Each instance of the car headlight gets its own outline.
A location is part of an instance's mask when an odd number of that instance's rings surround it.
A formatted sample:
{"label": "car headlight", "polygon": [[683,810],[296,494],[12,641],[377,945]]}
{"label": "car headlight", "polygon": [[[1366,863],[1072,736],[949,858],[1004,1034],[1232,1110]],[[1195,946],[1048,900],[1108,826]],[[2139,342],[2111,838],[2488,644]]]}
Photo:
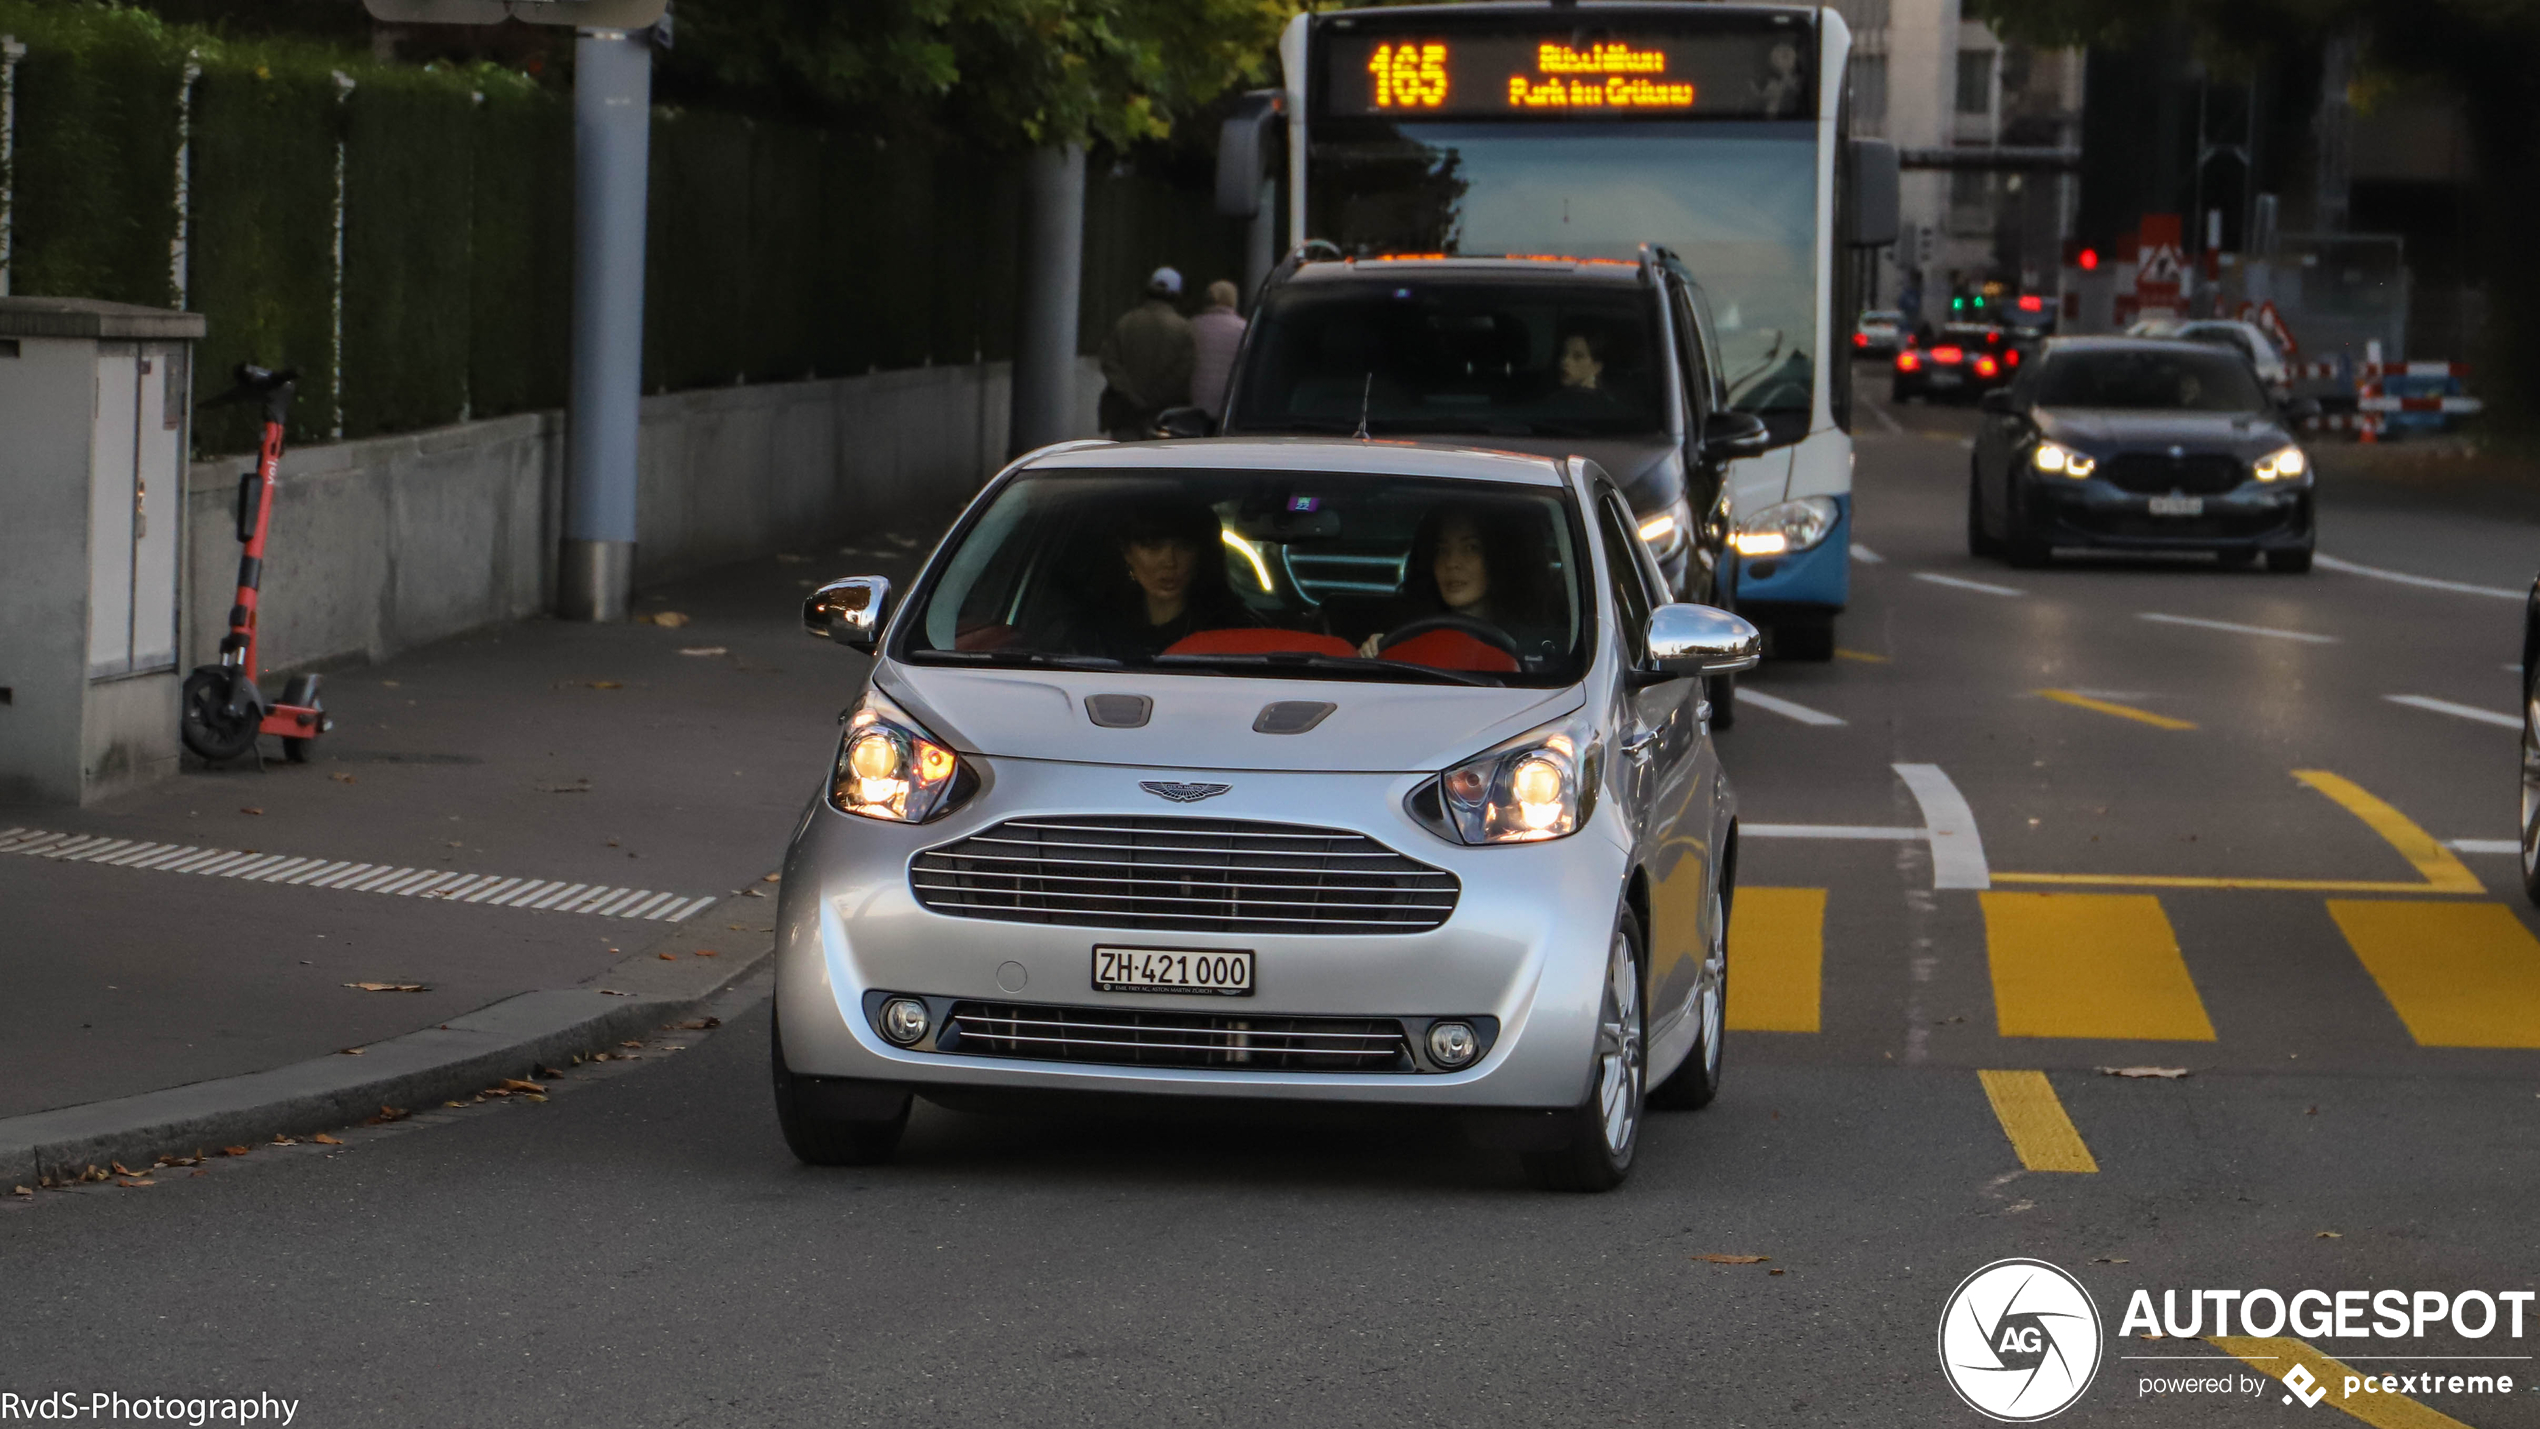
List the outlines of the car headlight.
{"label": "car headlight", "polygon": [[1638,534],[1654,556],[1663,561],[1672,557],[1684,548],[1693,524],[1693,517],[1688,503],[1680,497],[1663,510],[1642,520],[1638,527]]}
{"label": "car headlight", "polygon": [[831,805],[844,813],[895,822],[924,823],[964,797],[977,780],[954,752],[924,732],[917,722],[879,691],[870,689],[846,719],[828,795]]}
{"label": "car headlight", "polygon": [[2040,472],[2063,475],[2076,479],[2086,479],[2095,470],[2096,460],[2053,441],[2040,441],[2032,454],[2032,465]]}
{"label": "car headlight", "polygon": [[2254,465],[2254,475],[2261,481],[2298,479],[2308,471],[2307,455],[2297,446],[2289,445],[2259,459]]}
{"label": "car headlight", "polygon": [[1807,550],[1821,543],[1833,529],[1840,511],[1832,497],[1813,496],[1777,503],[1738,520],[1729,542],[1741,555],[1753,557],[1767,556]]}
{"label": "car headlight", "polygon": [[1603,753],[1584,710],[1506,742],[1423,783],[1409,798],[1409,812],[1430,831],[1449,841],[1475,845],[1537,842],[1577,833],[1593,812]]}

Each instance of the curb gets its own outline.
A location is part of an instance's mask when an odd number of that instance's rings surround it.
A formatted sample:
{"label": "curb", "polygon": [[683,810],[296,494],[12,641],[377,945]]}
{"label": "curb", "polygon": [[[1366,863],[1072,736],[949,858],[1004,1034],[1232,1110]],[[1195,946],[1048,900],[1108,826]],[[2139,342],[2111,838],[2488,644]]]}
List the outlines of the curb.
{"label": "curb", "polygon": [[0,1182],[34,1186],[41,1178],[119,1160],[146,1166],[155,1156],[339,1128],[365,1119],[383,1105],[420,1106],[466,1095],[504,1077],[527,1077],[541,1064],[558,1064],[681,1016],[754,972],[773,956],[772,930],[733,933],[725,922],[740,914],[773,925],[773,899],[754,888],[718,902],[616,964],[584,988],[525,991],[449,1022],[364,1047],[361,1057],[334,1054],[259,1072],[0,1120]]}

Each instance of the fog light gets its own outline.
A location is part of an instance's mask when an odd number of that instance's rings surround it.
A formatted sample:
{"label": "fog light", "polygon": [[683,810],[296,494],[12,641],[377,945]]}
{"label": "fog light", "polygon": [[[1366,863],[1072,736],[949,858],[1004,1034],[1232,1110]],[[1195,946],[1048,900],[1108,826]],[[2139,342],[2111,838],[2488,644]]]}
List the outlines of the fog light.
{"label": "fog light", "polygon": [[1440,1066],[1449,1070],[1459,1069],[1471,1063],[1480,1053],[1480,1040],[1474,1028],[1465,1022],[1442,1021],[1432,1025],[1427,1034],[1427,1045],[1431,1058]]}
{"label": "fog light", "polygon": [[918,999],[898,997],[885,1001],[880,1010],[880,1027],[885,1037],[899,1046],[911,1046],[923,1039],[930,1028],[930,1016],[926,1005]]}

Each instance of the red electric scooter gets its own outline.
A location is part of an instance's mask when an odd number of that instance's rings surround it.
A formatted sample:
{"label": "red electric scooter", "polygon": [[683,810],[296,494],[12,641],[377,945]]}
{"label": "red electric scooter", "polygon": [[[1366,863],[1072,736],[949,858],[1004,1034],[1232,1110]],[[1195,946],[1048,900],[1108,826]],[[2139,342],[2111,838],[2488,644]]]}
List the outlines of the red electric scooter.
{"label": "red electric scooter", "polygon": [[264,416],[257,467],[242,479],[236,506],[237,537],[244,547],[229,632],[221,642],[219,663],[196,668],[182,688],[181,733],[185,746],[206,761],[222,762],[256,749],[259,734],[279,735],[286,759],[306,763],[316,738],[333,725],[323,714],[317,674],[297,674],[286,684],[279,703],[268,702],[256,684],[258,605],[263,563],[288,411],[296,388],[297,370],[274,372],[241,363],[233,389],[205,406],[260,400]]}

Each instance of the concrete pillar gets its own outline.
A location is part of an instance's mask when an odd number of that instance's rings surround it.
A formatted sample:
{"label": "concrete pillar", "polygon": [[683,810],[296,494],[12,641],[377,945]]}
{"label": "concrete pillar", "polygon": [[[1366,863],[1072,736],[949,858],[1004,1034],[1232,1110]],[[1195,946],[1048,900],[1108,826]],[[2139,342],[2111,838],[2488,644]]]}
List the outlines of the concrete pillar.
{"label": "concrete pillar", "polygon": [[567,479],[557,601],[561,618],[605,622],[627,617],[637,530],[637,456],[641,386],[649,136],[651,46],[644,32],[592,29],[577,34],[575,75],[576,193],[572,365],[567,434]]}
{"label": "concrete pillar", "polygon": [[[1954,140],[1956,65],[1961,19],[1960,0],[1892,0],[1888,18],[1886,138],[1902,149],[1950,146]],[[1902,269],[1921,267],[1922,311],[1905,314],[1909,323],[1920,317],[1945,318],[1947,311],[1946,234],[1949,176],[1946,171],[1905,171],[1900,180],[1900,244],[1897,261]]]}
{"label": "concrete pillar", "polygon": [[1018,334],[1012,375],[1010,449],[1014,455],[1086,433],[1073,430],[1075,364],[1077,352],[1085,199],[1085,150],[1074,144],[1037,149],[1027,158]]}

